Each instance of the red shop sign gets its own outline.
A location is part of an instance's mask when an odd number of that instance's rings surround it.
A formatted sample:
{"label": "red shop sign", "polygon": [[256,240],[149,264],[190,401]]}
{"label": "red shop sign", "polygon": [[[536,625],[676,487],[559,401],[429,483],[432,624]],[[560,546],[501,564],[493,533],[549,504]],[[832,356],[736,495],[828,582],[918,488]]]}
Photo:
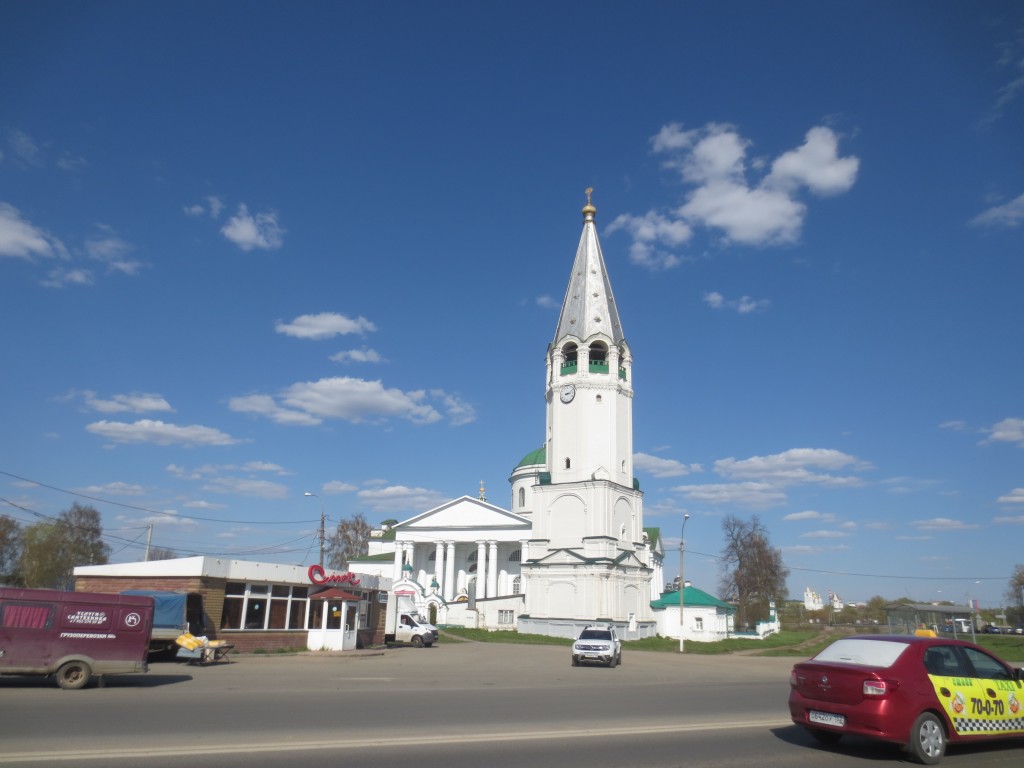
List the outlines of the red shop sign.
{"label": "red shop sign", "polygon": [[347,572],[342,574],[326,575],[324,568],[320,564],[315,564],[308,567],[308,578],[313,584],[320,585],[348,583],[354,586],[358,585],[360,580],[355,573]]}

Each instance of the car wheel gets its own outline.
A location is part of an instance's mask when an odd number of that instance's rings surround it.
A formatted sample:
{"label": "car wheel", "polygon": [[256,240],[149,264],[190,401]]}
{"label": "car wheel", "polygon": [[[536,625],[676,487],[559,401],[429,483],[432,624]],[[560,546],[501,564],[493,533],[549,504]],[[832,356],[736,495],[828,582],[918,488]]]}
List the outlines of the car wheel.
{"label": "car wheel", "polygon": [[621,653],[620,653],[617,658],[617,662],[620,666],[622,663],[622,658]]}
{"label": "car wheel", "polygon": [[575,666],[579,666],[579,661],[577,657],[576,656],[572,656],[572,666],[577,667]]}
{"label": "car wheel", "polygon": [[74,661],[66,663],[60,667],[56,674],[56,679],[60,688],[67,690],[81,689],[89,682],[92,672],[90,667],[87,663],[80,661]]}
{"label": "car wheel", "polygon": [[424,643],[422,637],[418,635],[414,636],[411,641],[413,646],[418,648],[423,647]]}
{"label": "car wheel", "polygon": [[613,655],[608,663],[608,667],[611,668],[615,668],[617,664],[617,658]]}
{"label": "car wheel", "polygon": [[938,764],[944,755],[946,740],[944,729],[939,719],[932,712],[924,712],[916,719],[912,727],[908,747],[908,752],[915,761],[925,765],[933,765]]}
{"label": "car wheel", "polygon": [[834,731],[829,731],[818,729],[808,729],[813,738],[823,745],[834,745],[841,739],[842,733]]}

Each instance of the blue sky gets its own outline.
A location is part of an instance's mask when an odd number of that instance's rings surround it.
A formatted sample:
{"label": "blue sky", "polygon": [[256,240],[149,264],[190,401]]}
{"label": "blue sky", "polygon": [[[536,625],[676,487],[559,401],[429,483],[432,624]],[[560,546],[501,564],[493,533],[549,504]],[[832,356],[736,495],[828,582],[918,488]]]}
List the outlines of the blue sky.
{"label": "blue sky", "polygon": [[714,591],[723,515],[759,515],[792,571],[791,593],[834,590],[849,601],[874,596],[1000,603],[1024,539],[1024,8],[1015,2],[691,3],[80,3],[11,0],[0,7],[0,293],[4,370],[0,383],[0,489],[5,513],[28,525],[80,501],[100,509],[115,561],[138,560],[150,524],[155,544],[178,552],[313,563],[321,502],[330,523],[360,511],[372,522],[410,516],[485,485],[489,501],[508,506],[511,468],[544,440],[544,363],[581,230],[585,187],[593,187],[602,246],[635,363],[634,444],[647,524],[665,532],[670,576],[686,511],[687,578]]}

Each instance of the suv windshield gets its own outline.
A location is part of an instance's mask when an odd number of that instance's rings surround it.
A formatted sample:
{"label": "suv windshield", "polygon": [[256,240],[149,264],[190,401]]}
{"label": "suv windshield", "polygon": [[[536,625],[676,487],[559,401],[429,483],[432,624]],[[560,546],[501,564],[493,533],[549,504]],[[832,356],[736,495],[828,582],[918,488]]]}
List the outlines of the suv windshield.
{"label": "suv windshield", "polygon": [[584,630],[578,639],[585,640],[602,640],[611,641],[611,633],[607,630]]}

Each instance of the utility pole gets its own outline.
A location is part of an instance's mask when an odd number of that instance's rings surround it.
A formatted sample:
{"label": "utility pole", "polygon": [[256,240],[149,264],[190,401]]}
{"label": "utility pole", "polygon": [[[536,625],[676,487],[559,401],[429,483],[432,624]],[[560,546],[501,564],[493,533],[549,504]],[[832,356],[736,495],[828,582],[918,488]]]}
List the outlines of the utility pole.
{"label": "utility pole", "polygon": [[321,505],[321,509],[319,531],[319,563],[322,568],[324,561],[325,537],[325,515],[323,502],[317,494],[305,491],[304,496],[320,499]]}
{"label": "utility pole", "polygon": [[680,625],[679,648],[680,653],[684,653],[685,614],[684,611],[684,599],[685,589],[684,570],[685,526],[687,521],[690,517],[689,513],[684,513],[681,531],[680,547],[679,570],[679,621]]}

